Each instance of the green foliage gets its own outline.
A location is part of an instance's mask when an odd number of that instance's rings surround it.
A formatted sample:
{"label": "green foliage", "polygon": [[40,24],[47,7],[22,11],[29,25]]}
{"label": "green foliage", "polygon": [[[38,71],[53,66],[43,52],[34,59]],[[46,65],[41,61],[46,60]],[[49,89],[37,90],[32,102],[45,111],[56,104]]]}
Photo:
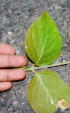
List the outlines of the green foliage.
{"label": "green foliage", "polygon": [[[62,40],[58,29],[56,25],[53,20],[47,12],[45,11],[30,27],[27,33],[25,40],[25,44],[26,52],[29,57],[34,63],[37,66],[41,66],[40,68],[48,65],[52,63],[56,60],[59,55],[61,51],[62,45]],[[34,77],[32,79],[29,85],[27,94],[28,96],[28,100],[32,108],[37,113],[53,113],[54,111],[58,107],[57,104],[63,109],[70,106],[70,91],[68,87],[58,76],[55,72],[49,71],[39,71],[41,72],[36,72]],[[39,67],[30,67],[32,68],[25,69],[26,71],[29,70],[33,71],[34,68],[37,69],[39,69]],[[61,65],[66,63],[61,63],[59,64],[56,65]],[[54,64],[53,64],[48,67],[50,67],[54,66]],[[70,60],[69,62],[66,62],[69,63],[70,63]]]}
{"label": "green foliage", "polygon": [[65,107],[69,107],[70,105],[70,91],[68,87],[55,72],[49,71],[40,71],[39,73],[38,71],[32,79],[29,85],[28,90],[27,97],[28,95],[28,100],[31,106],[36,113],[53,113],[54,111],[57,107],[58,101],[65,100],[64,105]]}
{"label": "green foliage", "polygon": [[60,34],[58,29],[56,25],[53,20],[47,12],[45,11],[30,27],[27,33],[25,40],[25,44],[26,52],[30,59],[34,62],[36,66],[45,66],[52,63],[56,60],[60,53],[62,45],[62,42]]}

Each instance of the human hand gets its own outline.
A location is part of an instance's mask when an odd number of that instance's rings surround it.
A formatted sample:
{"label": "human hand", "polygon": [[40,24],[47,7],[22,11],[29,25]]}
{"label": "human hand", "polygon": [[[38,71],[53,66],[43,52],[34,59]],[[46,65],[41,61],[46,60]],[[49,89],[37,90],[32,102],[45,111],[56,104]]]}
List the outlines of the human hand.
{"label": "human hand", "polygon": [[26,75],[25,71],[21,69],[5,69],[8,67],[22,67],[26,65],[27,65],[27,58],[25,56],[19,55],[15,55],[16,51],[15,50],[12,46],[5,44],[1,44],[0,42],[0,91],[2,91],[9,90],[12,86],[11,80],[12,81],[14,81],[24,79]]}

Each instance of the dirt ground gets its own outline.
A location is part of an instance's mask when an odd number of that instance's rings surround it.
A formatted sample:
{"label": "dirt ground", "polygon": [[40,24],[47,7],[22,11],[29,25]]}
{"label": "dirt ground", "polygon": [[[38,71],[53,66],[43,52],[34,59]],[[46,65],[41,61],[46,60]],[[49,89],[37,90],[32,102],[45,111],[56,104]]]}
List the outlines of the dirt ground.
{"label": "dirt ground", "polygon": [[[14,47],[16,50],[16,54],[18,54],[26,56],[25,47],[25,36],[27,32],[27,31],[30,26],[44,11],[45,10],[49,13],[54,20],[56,24],[57,25],[62,37],[62,42],[63,46],[66,46],[70,44],[69,39],[69,33],[70,15],[70,0],[0,0],[0,42],[8,44],[14,46]],[[27,88],[30,81],[33,76],[34,76],[32,72],[27,72],[27,75],[25,79],[21,81],[13,82],[13,86],[11,90],[4,92],[0,93],[0,113],[34,113],[34,111],[33,111],[28,103],[27,98]],[[62,66],[49,68],[49,69],[58,73],[58,74],[65,82],[69,87],[70,89],[70,64]],[[62,48],[61,55],[56,61],[55,63],[58,63],[68,61],[70,60],[70,47],[65,47],[67,48]],[[59,110],[55,112],[58,113],[70,113],[70,110],[66,111],[61,111]],[[32,64],[29,60],[28,65],[29,68]]]}

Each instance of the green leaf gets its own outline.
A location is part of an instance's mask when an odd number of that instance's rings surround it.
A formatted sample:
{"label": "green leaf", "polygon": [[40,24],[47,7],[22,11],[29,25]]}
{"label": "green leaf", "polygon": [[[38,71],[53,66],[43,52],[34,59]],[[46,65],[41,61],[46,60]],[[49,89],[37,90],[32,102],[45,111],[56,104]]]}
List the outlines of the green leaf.
{"label": "green leaf", "polygon": [[65,107],[69,107],[70,105],[70,91],[68,87],[63,81],[55,72],[49,71],[40,71],[39,73],[38,71],[32,79],[29,85],[27,94],[28,100],[33,110],[37,113],[52,113],[55,111],[58,106],[56,105],[58,105],[64,109]]}
{"label": "green leaf", "polygon": [[57,27],[53,20],[50,16],[45,10],[44,13],[31,25],[27,33],[25,40],[25,46],[26,52],[28,56],[35,64],[35,65],[39,66],[43,66],[48,65],[52,63],[56,60],[60,53],[62,45],[62,41],[61,36]]}

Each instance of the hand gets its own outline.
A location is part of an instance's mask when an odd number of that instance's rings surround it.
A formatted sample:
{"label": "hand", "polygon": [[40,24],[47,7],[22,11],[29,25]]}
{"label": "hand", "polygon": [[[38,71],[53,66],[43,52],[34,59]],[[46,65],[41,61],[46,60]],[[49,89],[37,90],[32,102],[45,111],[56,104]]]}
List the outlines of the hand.
{"label": "hand", "polygon": [[22,67],[26,65],[27,65],[27,60],[25,56],[19,55],[15,55],[16,51],[15,50],[12,46],[5,44],[1,44],[0,42],[0,91],[2,91],[9,90],[12,86],[12,85],[11,81],[14,81],[24,79],[26,75],[25,71],[21,69],[6,69],[6,67]]}

